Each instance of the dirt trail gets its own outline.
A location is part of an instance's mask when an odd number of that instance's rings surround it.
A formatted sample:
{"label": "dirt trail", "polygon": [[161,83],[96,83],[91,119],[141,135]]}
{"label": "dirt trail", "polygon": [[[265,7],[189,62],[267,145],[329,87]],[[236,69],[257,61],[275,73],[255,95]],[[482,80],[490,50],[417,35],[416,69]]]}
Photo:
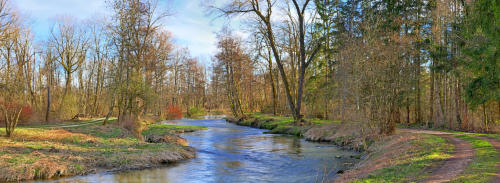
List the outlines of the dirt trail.
{"label": "dirt trail", "polygon": [[[450,158],[446,160],[441,164],[430,169],[431,175],[421,182],[430,183],[434,183],[447,182],[452,180],[460,175],[460,173],[464,171],[468,164],[472,161],[474,154],[474,150],[470,144],[458,138],[451,136],[452,133],[443,132],[426,130],[402,129],[400,131],[415,133],[426,134],[430,134],[439,136],[445,139],[450,143],[454,145],[455,149]],[[500,149],[500,143],[499,146]]]}
{"label": "dirt trail", "polygon": [[97,119],[92,121],[83,122],[79,123],[59,124],[55,125],[51,125],[35,127],[30,127],[24,129],[42,129],[59,128],[70,128],[84,126],[88,126],[98,124],[102,124],[103,122],[101,121],[105,118],[101,119]]}

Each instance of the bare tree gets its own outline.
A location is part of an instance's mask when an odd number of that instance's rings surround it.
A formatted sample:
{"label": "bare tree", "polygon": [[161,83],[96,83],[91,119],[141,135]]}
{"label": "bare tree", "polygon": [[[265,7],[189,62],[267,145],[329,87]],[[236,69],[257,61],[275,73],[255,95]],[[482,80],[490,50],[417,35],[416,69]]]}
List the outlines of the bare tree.
{"label": "bare tree", "polygon": [[54,52],[56,56],[58,63],[62,66],[66,76],[65,87],[63,95],[61,99],[61,106],[62,108],[65,99],[69,92],[71,92],[72,79],[72,75],[82,66],[82,64],[86,59],[88,47],[88,39],[84,30],[76,26],[74,21],[73,23],[71,19],[67,18],[68,19],[62,19],[52,31],[51,33],[52,37],[51,36],[50,42],[54,47]]}
{"label": "bare tree", "polygon": [[245,1],[235,0],[222,7],[214,7],[225,15],[230,16],[240,14],[250,14],[258,19],[259,21],[265,29],[265,34],[270,46],[279,69],[284,86],[290,110],[293,115],[295,120],[299,120],[302,119],[301,108],[305,76],[307,69],[320,49],[323,37],[317,40],[311,40],[309,45],[306,45],[306,23],[304,17],[308,9],[308,5],[312,2],[310,0],[306,0],[300,3],[296,0],[292,0],[293,5],[299,28],[298,36],[299,38],[299,78],[297,82],[297,94],[294,100],[293,98],[288,77],[285,70],[283,61],[277,45],[275,30],[273,28],[272,14],[275,9],[276,2],[271,0],[262,1],[260,0],[255,0]]}

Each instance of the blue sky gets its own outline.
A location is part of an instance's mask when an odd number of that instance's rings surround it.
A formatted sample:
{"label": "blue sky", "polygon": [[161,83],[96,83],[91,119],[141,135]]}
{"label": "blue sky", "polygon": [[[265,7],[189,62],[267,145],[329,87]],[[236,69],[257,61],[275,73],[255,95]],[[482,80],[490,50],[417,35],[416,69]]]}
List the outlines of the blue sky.
{"label": "blue sky", "polygon": [[[173,14],[165,19],[164,25],[167,30],[171,31],[177,44],[189,48],[192,55],[199,58],[206,64],[206,63],[216,50],[215,44],[216,40],[216,34],[228,21],[224,19],[216,19],[211,15],[207,15],[205,10],[201,4],[207,0],[160,0],[159,8],[164,10],[169,9]],[[37,40],[45,40],[50,33],[50,29],[58,16],[71,16],[78,20],[84,20],[95,16],[104,15],[110,13],[106,5],[105,0],[11,0],[12,5],[21,12],[31,26]]]}

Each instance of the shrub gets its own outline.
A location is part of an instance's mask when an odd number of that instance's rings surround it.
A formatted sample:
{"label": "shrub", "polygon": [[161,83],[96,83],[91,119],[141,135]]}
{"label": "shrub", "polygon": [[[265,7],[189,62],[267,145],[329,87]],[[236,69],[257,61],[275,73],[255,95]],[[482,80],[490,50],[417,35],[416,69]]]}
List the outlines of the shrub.
{"label": "shrub", "polygon": [[22,109],[20,116],[20,121],[24,122],[30,119],[33,115],[34,114],[33,109],[30,105],[25,105]]}
{"label": "shrub", "polygon": [[[24,105],[24,106],[18,103],[12,102],[2,102],[0,105],[2,105],[6,110],[8,114],[6,115],[17,115],[20,109],[21,111],[21,112],[19,116],[19,121],[26,121],[30,119],[33,115],[33,108],[29,105]],[[0,121],[4,121],[5,119],[5,112],[2,110],[0,110]]]}
{"label": "shrub", "polygon": [[189,107],[188,112],[188,117],[193,117],[198,116],[203,114],[204,112],[203,108],[197,107]]}
{"label": "shrub", "polygon": [[146,125],[139,119],[134,115],[123,115],[119,117],[119,122],[123,128],[131,132],[137,138],[142,141],[144,140],[142,135],[142,131],[144,130]]}
{"label": "shrub", "polygon": [[0,104],[2,109],[0,114],[0,121],[4,122],[6,127],[6,133],[7,137],[10,137],[13,133],[19,121],[23,121],[27,120],[32,116],[33,112],[32,108],[28,105],[24,105],[14,102],[1,102]]}
{"label": "shrub", "polygon": [[171,105],[167,107],[166,112],[166,119],[169,120],[181,119],[182,117],[182,110],[177,106]]}

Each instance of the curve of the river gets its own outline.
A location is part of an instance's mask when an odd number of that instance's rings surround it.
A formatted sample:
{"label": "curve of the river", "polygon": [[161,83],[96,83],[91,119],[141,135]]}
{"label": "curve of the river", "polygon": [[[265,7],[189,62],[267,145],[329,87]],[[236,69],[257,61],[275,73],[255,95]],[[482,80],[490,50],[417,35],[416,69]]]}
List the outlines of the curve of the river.
{"label": "curve of the river", "polygon": [[344,169],[346,165],[357,161],[351,157],[357,154],[351,151],[346,151],[333,145],[309,142],[296,137],[282,135],[264,134],[265,130],[239,126],[229,123],[222,119],[206,119],[202,120],[186,120],[172,121],[163,123],[170,124],[205,126],[209,130],[205,130],[183,134],[182,137],[186,138],[191,146],[197,149],[197,158],[163,168],[115,173],[104,173],[60,179],[46,182],[136,182],[147,183],[168,182],[179,183],[194,182],[284,182],[322,182],[334,179],[338,170]]}

